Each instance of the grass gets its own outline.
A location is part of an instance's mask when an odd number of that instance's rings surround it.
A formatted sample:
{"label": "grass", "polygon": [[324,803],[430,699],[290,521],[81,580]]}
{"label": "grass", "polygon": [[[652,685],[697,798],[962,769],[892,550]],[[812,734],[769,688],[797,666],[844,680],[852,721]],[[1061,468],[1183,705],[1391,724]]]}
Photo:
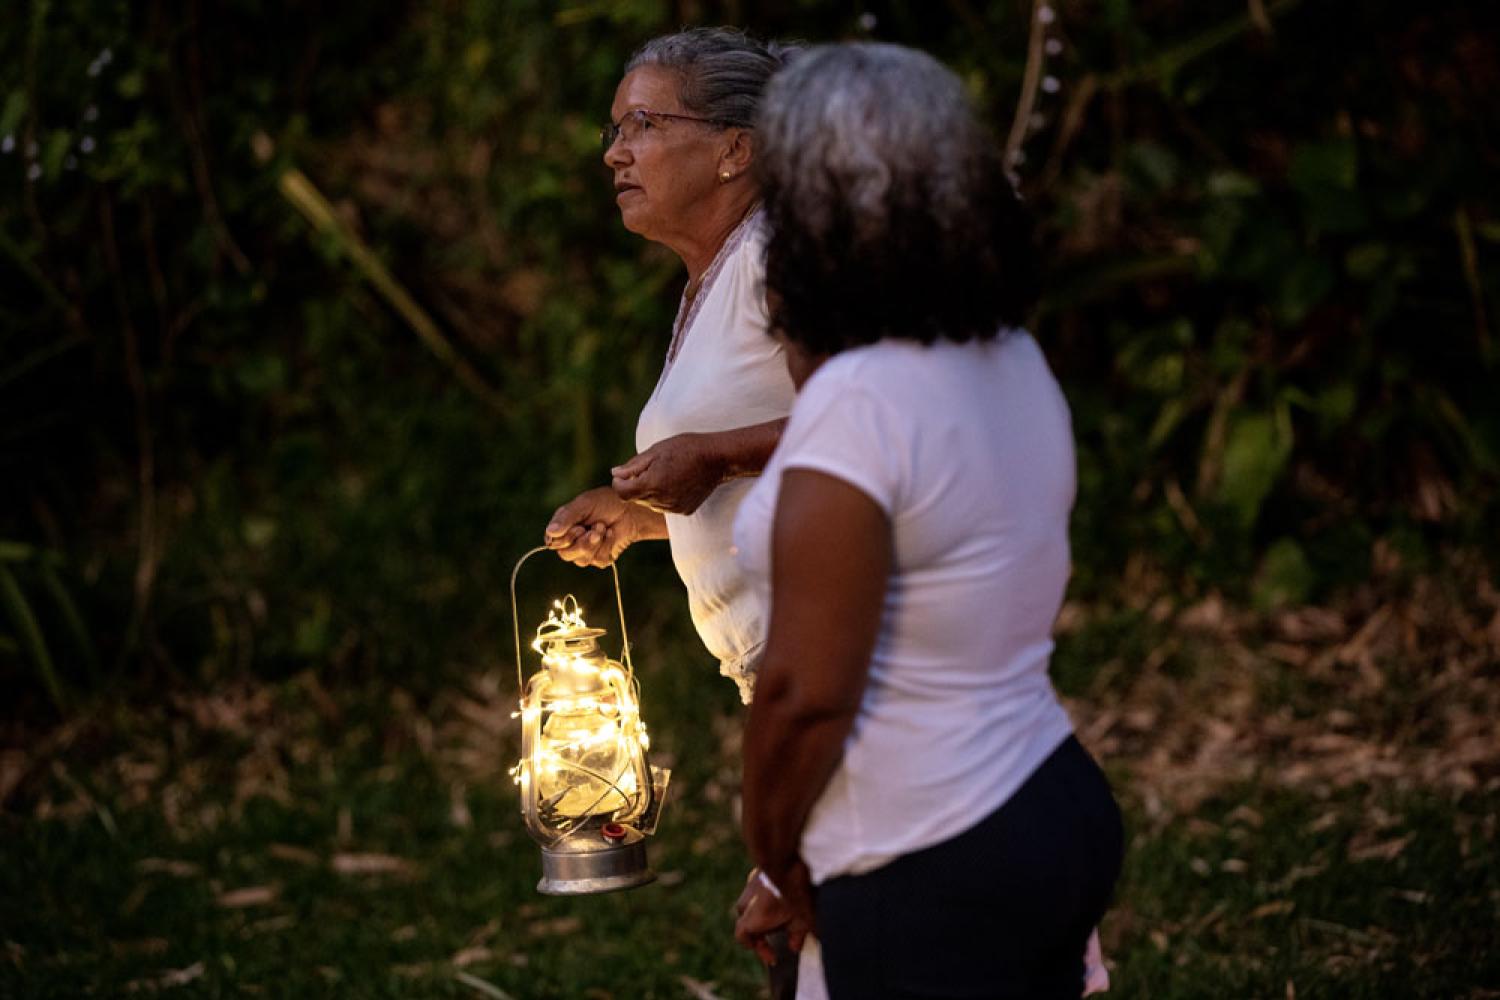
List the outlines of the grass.
{"label": "grass", "polygon": [[[0,822],[0,997],[173,996],[637,998],[762,996],[760,967],[732,943],[730,909],[746,870],[733,818],[740,714],[734,694],[675,620],[644,624],[637,639],[653,741],[674,768],[672,793],[652,855],[662,881],[631,893],[566,900],[537,895],[538,853],[522,829],[511,784],[513,676],[481,669],[422,704],[389,683],[325,692],[314,676],[175,697],[154,707],[102,706],[7,753],[12,780]],[[1494,669],[1437,672],[1420,691],[1409,661],[1399,668],[1400,697],[1363,697],[1356,685],[1388,674],[1385,648],[1363,636],[1378,671],[1350,667],[1343,693],[1312,664],[1294,668],[1259,649],[1286,636],[1247,634],[1262,625],[1198,610],[1173,617],[1121,613],[1076,615],[1059,648],[1057,672],[1084,737],[1105,761],[1126,808],[1130,845],[1117,903],[1102,929],[1118,997],[1500,997],[1500,786],[1493,747],[1470,745],[1464,710],[1493,718]],[[1341,637],[1293,633],[1311,649],[1346,650],[1362,616],[1351,610]],[[1112,658],[1149,666],[1132,675]],[[1392,705],[1422,712],[1421,726]]]}
{"label": "grass", "polygon": [[1495,942],[1500,908],[1500,855],[1493,832],[1499,796],[1491,794],[1453,800],[1422,793],[1389,797],[1354,794],[1321,799],[1246,786],[1156,830],[1145,830],[1138,811],[1118,908],[1107,925],[1106,945],[1121,961],[1115,979],[1123,997],[1337,997],[1360,998],[1487,996],[1500,987],[1500,949]]}

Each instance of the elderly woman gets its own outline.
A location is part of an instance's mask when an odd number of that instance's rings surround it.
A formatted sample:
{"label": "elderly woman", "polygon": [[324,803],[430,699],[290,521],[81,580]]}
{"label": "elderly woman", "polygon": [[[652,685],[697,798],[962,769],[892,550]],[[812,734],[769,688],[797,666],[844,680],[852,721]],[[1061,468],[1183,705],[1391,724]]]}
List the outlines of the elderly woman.
{"label": "elderly woman", "polygon": [[673,249],[685,265],[688,278],[659,382],[637,421],[637,455],[613,470],[613,485],[587,491],[557,510],[545,530],[546,543],[578,565],[608,566],[630,543],[667,538],[700,637],[748,702],[765,625],[763,604],[748,589],[730,553],[732,520],[749,485],[775,447],[794,395],[780,347],[766,335],[760,197],[752,166],[755,153],[754,116],[766,83],[782,64],[782,50],[729,29],[695,29],[649,41],[628,62],[603,133],[605,164],[611,169],[621,219],[628,230]]}
{"label": "elderly woman", "polygon": [[[667,246],[682,259],[688,277],[659,381],[637,421],[637,455],[614,469],[612,485],[587,491],[557,510],[544,530],[547,544],[578,565],[606,566],[634,542],[666,538],[687,593],[693,622],[705,645],[748,703],[765,631],[764,597],[749,588],[731,553],[732,521],[747,490],[775,448],[795,394],[781,349],[768,335],[763,283],[764,238],[755,162],[754,119],[765,85],[783,64],[785,50],[729,29],[693,29],[649,41],[627,63],[602,137],[623,225],[636,234]],[[780,934],[770,980],[774,997],[791,996],[798,967]]]}
{"label": "elderly woman", "polygon": [[744,833],[765,878],[736,927],[746,945],[787,920],[819,931],[828,992],[834,997],[1079,997],[1084,988],[1084,942],[1105,908],[1121,864],[1122,820],[1105,778],[1078,742],[1047,676],[1052,630],[1069,572],[1068,522],[1076,471],[1067,405],[1035,341],[1020,328],[1029,289],[1027,231],[989,135],[978,125],[956,77],[926,55],[889,45],[847,45],[810,50],[770,84],[759,119],[760,159],[769,228],[766,269],[771,316],[799,393],[779,447],[741,507],[734,535],[745,570],[770,597],[769,633],[744,740]]}

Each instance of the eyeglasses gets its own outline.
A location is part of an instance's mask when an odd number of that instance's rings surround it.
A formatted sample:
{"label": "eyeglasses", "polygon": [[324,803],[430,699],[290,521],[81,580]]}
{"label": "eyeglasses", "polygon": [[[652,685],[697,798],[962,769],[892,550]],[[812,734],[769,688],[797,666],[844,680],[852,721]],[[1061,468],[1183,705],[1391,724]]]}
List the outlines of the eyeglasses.
{"label": "eyeglasses", "polygon": [[702,123],[722,127],[730,124],[721,120],[684,115],[658,112],[645,109],[636,109],[626,113],[618,122],[609,122],[600,128],[600,139],[603,151],[608,152],[618,139],[622,139],[628,143],[634,143],[643,133],[660,126],[660,120],[678,120]]}

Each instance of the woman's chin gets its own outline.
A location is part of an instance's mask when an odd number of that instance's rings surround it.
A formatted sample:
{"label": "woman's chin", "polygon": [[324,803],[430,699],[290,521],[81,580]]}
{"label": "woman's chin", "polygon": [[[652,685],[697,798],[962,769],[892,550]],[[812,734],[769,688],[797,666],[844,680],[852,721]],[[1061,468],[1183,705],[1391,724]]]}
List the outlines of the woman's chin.
{"label": "woman's chin", "polygon": [[620,215],[623,226],[629,231],[650,240],[651,227],[648,213],[641,211],[633,205],[620,205]]}

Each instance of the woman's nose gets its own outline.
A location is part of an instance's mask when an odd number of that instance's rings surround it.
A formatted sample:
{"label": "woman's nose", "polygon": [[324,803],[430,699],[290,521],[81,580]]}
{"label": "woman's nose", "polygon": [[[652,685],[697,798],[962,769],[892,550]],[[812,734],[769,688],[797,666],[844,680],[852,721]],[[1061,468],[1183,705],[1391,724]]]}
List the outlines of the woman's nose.
{"label": "woman's nose", "polygon": [[627,165],[630,161],[627,143],[621,141],[619,135],[603,153],[603,163],[613,169],[617,169],[621,166]]}

